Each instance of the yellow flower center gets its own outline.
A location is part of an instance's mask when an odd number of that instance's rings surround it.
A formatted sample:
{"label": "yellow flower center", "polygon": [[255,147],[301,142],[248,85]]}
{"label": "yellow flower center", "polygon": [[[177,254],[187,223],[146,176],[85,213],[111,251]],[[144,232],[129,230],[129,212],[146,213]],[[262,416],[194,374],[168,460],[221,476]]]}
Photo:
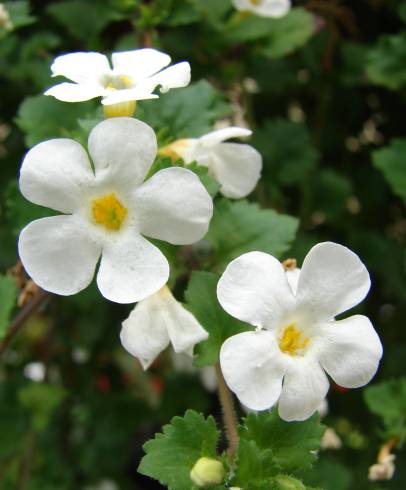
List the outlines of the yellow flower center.
{"label": "yellow flower center", "polygon": [[180,158],[183,158],[185,151],[189,145],[189,140],[185,139],[179,139],[159,149],[158,154],[162,156],[166,156],[171,158],[174,162],[175,161]]}
{"label": "yellow flower center", "polygon": [[99,198],[92,200],[92,212],[95,223],[102,225],[109,230],[118,231],[121,227],[127,215],[128,211],[118,199],[114,193],[112,193]]}
{"label": "yellow flower center", "polygon": [[252,5],[255,6],[256,6],[262,3],[262,0],[249,0]]}
{"label": "yellow flower center", "polygon": [[302,355],[304,349],[309,345],[310,339],[303,334],[300,330],[296,329],[295,324],[290,324],[285,328],[281,337],[279,340],[279,346],[281,351],[292,356]]}

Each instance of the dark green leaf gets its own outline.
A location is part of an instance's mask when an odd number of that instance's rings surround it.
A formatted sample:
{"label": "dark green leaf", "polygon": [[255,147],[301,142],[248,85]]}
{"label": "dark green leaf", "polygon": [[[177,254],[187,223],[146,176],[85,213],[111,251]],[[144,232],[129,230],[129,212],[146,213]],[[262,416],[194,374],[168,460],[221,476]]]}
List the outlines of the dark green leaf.
{"label": "dark green leaf", "polygon": [[373,163],[378,169],[382,171],[386,179],[392,188],[394,192],[406,202],[406,139],[395,139],[386,147],[372,153]]}
{"label": "dark green leaf", "polygon": [[0,275],[0,340],[6,333],[6,329],[8,325],[11,313],[15,305],[17,294],[17,288],[15,280],[12,277]]}

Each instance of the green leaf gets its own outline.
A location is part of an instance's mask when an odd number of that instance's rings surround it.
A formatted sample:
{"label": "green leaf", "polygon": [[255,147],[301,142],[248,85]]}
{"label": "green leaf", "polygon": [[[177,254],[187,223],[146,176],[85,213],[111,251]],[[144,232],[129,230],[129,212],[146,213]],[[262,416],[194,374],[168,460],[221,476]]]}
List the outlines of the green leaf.
{"label": "green leaf", "polygon": [[292,185],[304,181],[316,167],[319,159],[319,153],[312,143],[308,129],[303,123],[296,123],[282,119],[276,119],[274,120],[269,120],[255,133],[255,145],[264,157],[264,161],[268,164],[265,169],[269,168],[272,177],[272,181],[277,181],[284,185]]}
{"label": "green leaf", "polygon": [[15,281],[12,277],[0,275],[0,339],[4,337],[9,322],[10,316],[15,304],[17,296],[17,286]]}
{"label": "green leaf", "polygon": [[406,86],[406,33],[405,31],[398,34],[381,36],[376,46],[372,48],[368,56],[366,69],[367,75],[372,82],[378,85],[381,85],[389,89],[396,90]]}
{"label": "green leaf", "polygon": [[292,8],[288,14],[278,19],[266,18],[253,15],[244,16],[240,15],[236,16],[225,35],[229,42],[240,43],[264,39],[264,43],[262,49],[262,53],[270,57],[275,58],[284,56],[305,45],[313,33],[315,32],[313,15],[301,8]]}
{"label": "green leaf", "polygon": [[209,338],[205,341],[198,344],[195,349],[196,357],[194,364],[199,367],[212,365],[218,362],[220,348],[224,341],[229,337],[250,329],[247,325],[232,317],[222,309],[217,299],[216,289],[219,277],[217,275],[207,272],[193,272],[186,291],[185,296],[188,307],[202,325],[209,333]]}
{"label": "green leaf", "polygon": [[19,107],[16,123],[25,134],[25,139],[26,145],[30,147],[44,140],[57,137],[70,137],[72,132],[78,129],[78,118],[86,118],[89,113],[93,111],[94,106],[92,102],[88,103],[72,104],[62,102],[50,97],[39,95],[40,96],[27,97]]}
{"label": "green leaf", "polygon": [[12,30],[34,23],[36,19],[34,16],[30,15],[30,1],[21,1],[16,1],[4,2],[4,6],[10,15],[10,19],[12,24]]}
{"label": "green leaf", "polygon": [[390,145],[382,149],[373,152],[372,157],[374,166],[382,171],[387,181],[390,185],[394,193],[401,197],[406,203],[406,138],[401,139],[396,139],[391,141]]}
{"label": "green leaf", "polygon": [[20,402],[31,413],[33,429],[38,432],[42,432],[47,428],[51,421],[51,418],[54,412],[66,397],[67,393],[65,389],[59,386],[42,383],[32,383],[20,390],[18,394]]}
{"label": "green leaf", "polygon": [[190,472],[197,460],[202,456],[213,457],[217,456],[216,450],[219,438],[219,434],[214,418],[210,416],[206,419],[203,415],[189,409],[183,417],[174,417],[170,424],[163,426],[163,432],[156,434],[155,438],[145,443],[143,447],[146,453],[137,470],[142,474],[158,480],[161,484],[167,486],[169,490],[190,490],[194,487],[190,477]]}
{"label": "green leaf", "polygon": [[270,209],[261,209],[258,205],[244,200],[233,202],[223,199],[216,204],[210,228],[206,238],[215,249],[217,263],[224,266],[232,260],[242,254],[251,251],[263,251],[279,257],[288,250],[292,241],[294,240],[298,224],[297,219],[287,215],[280,214]]}
{"label": "green leaf", "polygon": [[220,118],[225,116],[230,111],[229,107],[225,102],[224,97],[218,92],[204,79],[185,88],[173,90],[168,93],[163,95],[158,99],[150,101],[143,101],[139,108],[136,115],[150,125],[157,131],[162,131],[166,129],[173,139],[185,137],[199,137],[212,130],[215,122]]}
{"label": "green leaf", "polygon": [[220,184],[212,177],[208,173],[208,168],[197,164],[197,162],[192,162],[191,164],[185,165],[185,169],[186,168],[194,172],[198,176],[208,192],[213,199],[216,196],[220,188]]}
{"label": "green leaf", "polygon": [[269,412],[263,412],[256,414],[249,414],[245,420],[244,425],[239,428],[240,440],[254,441],[260,451],[265,451],[272,450],[272,455],[273,465],[281,471],[289,473],[310,468],[317,458],[314,453],[319,447],[320,440],[324,432],[324,427],[320,424],[318,415],[314,415],[306,421],[300,422],[285,422],[278,415],[276,409]]}
{"label": "green leaf", "polygon": [[272,476],[278,473],[278,466],[274,463],[271,449],[264,449],[259,447],[255,441],[241,438],[239,442],[237,457],[236,462],[235,477],[232,485],[245,486],[249,485],[250,490],[265,490],[271,488],[270,481]]}
{"label": "green leaf", "polygon": [[70,0],[51,4],[47,7],[47,13],[56,19],[59,23],[65,27],[69,34],[78,39],[88,41],[96,36],[112,21],[121,19],[125,15],[112,8],[104,2],[95,1],[91,2],[87,2],[82,0]]}
{"label": "green leaf", "polygon": [[364,398],[370,411],[382,418],[385,432],[384,438],[397,436],[404,440],[406,436],[406,378],[394,379],[378,384],[370,386],[364,390]]}

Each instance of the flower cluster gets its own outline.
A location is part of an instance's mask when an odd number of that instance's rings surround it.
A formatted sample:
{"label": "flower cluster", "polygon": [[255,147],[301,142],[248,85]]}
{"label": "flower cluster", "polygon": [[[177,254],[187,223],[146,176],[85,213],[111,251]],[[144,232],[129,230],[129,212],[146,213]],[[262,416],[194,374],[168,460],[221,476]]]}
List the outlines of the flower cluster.
{"label": "flower cluster", "polygon": [[[251,135],[251,130],[237,127],[224,128],[193,139],[180,139],[160,149],[159,154],[182,160],[185,166],[173,166],[149,175],[158,151],[155,133],[147,124],[131,117],[112,117],[96,125],[88,137],[88,152],[78,143],[70,139],[54,139],[38,144],[27,153],[20,171],[20,190],[33,203],[56,210],[61,214],[34,221],[23,229],[19,238],[19,254],[27,272],[41,289],[61,295],[72,295],[86,288],[93,279],[98,264],[97,285],[104,298],[119,303],[138,303],[123,324],[120,338],[124,348],[141,362],[145,370],[170,343],[176,352],[191,355],[196,344],[208,338],[208,334],[192,314],[176,300],[166,285],[169,278],[169,263],[159,248],[147,239],[157,239],[176,245],[194,244],[206,235],[213,212],[212,199],[196,174],[186,167],[193,162],[207,168],[208,173],[218,181],[223,196],[234,199],[244,198],[253,191],[261,175],[262,157],[251,145],[226,141]],[[220,279],[217,290],[218,301],[228,314],[256,328],[228,338],[220,350],[220,364],[226,383],[249,410],[266,410],[277,404],[280,416],[287,421],[307,419],[322,404],[329,388],[328,374],[338,385],[349,388],[363,386],[375,375],[382,353],[381,342],[368,318],[359,314],[337,321],[335,317],[359,304],[370,290],[369,273],[357,255],[342,245],[326,242],[312,247],[301,268],[286,268],[273,256],[257,251],[247,253],[231,261]],[[62,83],[50,88],[45,94],[73,103],[101,96],[104,106],[114,106],[111,117],[133,112],[134,108],[120,105],[157,97],[153,92],[160,85],[163,92],[190,83],[190,66],[184,62],[165,68],[170,62],[169,56],[152,48],[112,54],[112,69],[106,57],[98,53],[72,53],[58,57],[52,65],[53,76],[63,75],[75,83]],[[234,1],[238,9],[250,9],[260,15],[281,16],[289,10],[289,1]],[[200,481],[197,466],[193,476]]]}

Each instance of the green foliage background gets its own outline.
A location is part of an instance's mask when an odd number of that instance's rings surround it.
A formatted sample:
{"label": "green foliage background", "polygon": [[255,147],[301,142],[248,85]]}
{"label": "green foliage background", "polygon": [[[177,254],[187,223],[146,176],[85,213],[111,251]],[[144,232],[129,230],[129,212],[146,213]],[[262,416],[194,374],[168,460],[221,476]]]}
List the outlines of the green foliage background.
{"label": "green foliage background", "polygon": [[[174,60],[191,62],[193,82],[187,89],[173,90],[157,101],[140,101],[136,115],[156,129],[161,145],[181,137],[201,136],[223,117],[238,126],[242,117],[255,132],[251,141],[264,157],[263,178],[249,199],[232,203],[216,195],[214,219],[204,244],[180,248],[159,244],[172,264],[171,283],[176,294],[214,335],[198,347],[197,366],[213,365],[223,338],[249,327],[231,321],[215,303],[214,288],[217,276],[231,259],[248,250],[265,250],[283,259],[294,256],[300,263],[311,245],[329,239],[346,245],[360,255],[371,273],[373,287],[366,301],[358,309],[371,318],[382,339],[386,353],[378,375],[370,388],[345,392],[334,385],[329,393],[330,411],[324,422],[335,429],[344,442],[341,451],[323,451],[314,470],[303,469],[301,475],[309,484],[329,490],[406,489],[405,453],[400,446],[406,435],[405,341],[406,145],[404,117],[406,98],[406,1],[362,0],[351,2],[328,0],[293,1],[294,8],[284,19],[267,19],[236,13],[228,0],[36,0],[5,2],[13,26],[0,27],[0,338],[6,334],[9,320],[18,313],[16,283],[7,272],[17,262],[16,239],[22,226],[36,218],[50,213],[26,202],[18,193],[17,176],[25,151],[43,139],[65,135],[85,143],[89,131],[103,117],[98,100],[74,105],[63,103],[41,95],[52,84],[49,67],[54,57],[65,52],[94,50],[107,53],[150,45],[170,54]],[[104,479],[114,481],[121,490],[163,488],[137,471],[143,444],[173,418],[191,408],[221,420],[217,398],[203,387],[196,372],[177,370],[170,353],[164,353],[146,374],[121,347],[118,337],[121,321],[129,315],[130,307],[105,302],[94,286],[72,298],[52,297],[27,323],[0,360],[0,490],[61,490],[97,488]],[[271,470],[279,447],[264,448],[260,439],[249,439],[244,430],[255,430],[255,419],[241,431],[241,457],[271,479],[267,483],[279,488]],[[394,436],[399,438],[396,475],[390,482],[369,483],[366,473],[382,443]],[[25,377],[24,368],[30,362],[42,362],[46,369],[44,383],[36,383]],[[213,196],[217,193],[216,183],[195,167]],[[247,490],[247,467],[240,466],[236,479]],[[157,160],[155,170],[172,164],[165,159]]]}

